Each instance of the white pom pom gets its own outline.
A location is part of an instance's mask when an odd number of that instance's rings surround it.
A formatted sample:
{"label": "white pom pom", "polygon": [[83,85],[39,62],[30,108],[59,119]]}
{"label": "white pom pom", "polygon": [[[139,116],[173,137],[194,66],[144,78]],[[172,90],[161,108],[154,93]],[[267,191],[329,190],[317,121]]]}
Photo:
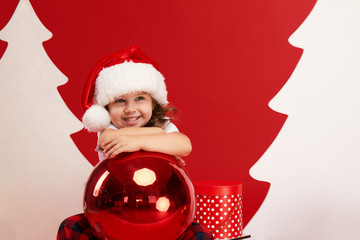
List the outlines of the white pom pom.
{"label": "white pom pom", "polygon": [[110,117],[108,111],[103,107],[99,105],[92,105],[85,113],[82,120],[83,122],[84,127],[90,132],[98,132],[104,130],[110,123]]}

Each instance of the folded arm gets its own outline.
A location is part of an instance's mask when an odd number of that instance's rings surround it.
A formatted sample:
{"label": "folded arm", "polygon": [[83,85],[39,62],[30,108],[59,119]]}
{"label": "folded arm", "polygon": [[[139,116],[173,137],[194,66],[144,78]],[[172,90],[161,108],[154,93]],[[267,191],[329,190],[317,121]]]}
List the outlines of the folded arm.
{"label": "folded arm", "polygon": [[108,157],[113,157],[122,152],[133,152],[141,150],[157,152],[163,153],[176,156],[187,156],[192,150],[191,142],[187,136],[179,132],[165,133],[163,129],[154,127],[143,127],[139,128],[124,128],[116,130],[107,129],[99,136],[99,143]]}

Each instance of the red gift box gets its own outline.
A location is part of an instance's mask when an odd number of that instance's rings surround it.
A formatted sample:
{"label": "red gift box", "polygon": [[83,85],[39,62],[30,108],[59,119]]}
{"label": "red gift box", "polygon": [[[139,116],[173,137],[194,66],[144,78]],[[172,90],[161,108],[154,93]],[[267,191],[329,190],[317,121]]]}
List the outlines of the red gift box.
{"label": "red gift box", "polygon": [[193,182],[196,198],[196,210],[194,220],[199,223],[207,227],[213,235],[215,239],[230,239],[239,238],[242,234],[243,227],[242,198],[242,184],[241,182],[226,180],[218,180],[214,181],[201,181]]}

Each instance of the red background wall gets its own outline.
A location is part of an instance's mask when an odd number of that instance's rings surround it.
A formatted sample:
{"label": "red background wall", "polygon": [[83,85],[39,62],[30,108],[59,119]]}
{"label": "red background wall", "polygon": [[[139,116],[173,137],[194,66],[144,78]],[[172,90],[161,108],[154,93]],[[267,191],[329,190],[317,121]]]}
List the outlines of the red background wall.
{"label": "red background wall", "polygon": [[[288,44],[288,38],[304,20],[317,0],[296,0],[292,1],[280,0],[168,1],[157,0],[147,1],[134,0],[130,1],[115,0],[101,1],[46,1],[30,1],[41,22],[53,33],[53,38],[43,44],[54,64],[70,79],[67,84],[59,88],[60,93],[71,111],[80,119],[83,113],[80,103],[82,88],[88,73],[97,60],[105,55],[136,43],[158,63],[162,72],[165,76],[169,94],[169,100],[179,111],[177,126],[192,139],[193,153],[186,159],[188,172],[193,180],[216,179],[227,179],[244,181],[244,223],[248,222],[258,209],[267,193],[270,184],[256,181],[249,176],[248,170],[261,156],[273,141],[285,120],[285,116],[271,110],[267,105],[271,98],[280,90],[291,74],[301,56],[302,50]],[[87,159],[94,165],[97,161],[97,157],[94,151],[96,136],[83,131],[72,136],[75,143]],[[14,0],[3,0],[0,4],[0,28],[4,27],[9,20],[18,2]],[[6,48],[6,43],[0,42],[1,56]]]}

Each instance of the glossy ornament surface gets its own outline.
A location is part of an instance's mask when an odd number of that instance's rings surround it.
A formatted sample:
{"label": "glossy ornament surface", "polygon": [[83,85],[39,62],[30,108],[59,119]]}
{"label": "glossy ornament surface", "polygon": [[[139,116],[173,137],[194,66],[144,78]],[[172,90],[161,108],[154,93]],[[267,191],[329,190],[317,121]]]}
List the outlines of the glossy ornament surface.
{"label": "glossy ornament surface", "polygon": [[173,156],[157,153],[140,151],[140,152],[121,154],[114,158],[105,160],[97,165],[91,174],[86,185],[84,195],[84,211],[90,224],[101,239],[118,240],[130,239],[135,240],[175,240],[182,235],[193,220],[195,212],[195,198],[193,186],[186,172]]}

